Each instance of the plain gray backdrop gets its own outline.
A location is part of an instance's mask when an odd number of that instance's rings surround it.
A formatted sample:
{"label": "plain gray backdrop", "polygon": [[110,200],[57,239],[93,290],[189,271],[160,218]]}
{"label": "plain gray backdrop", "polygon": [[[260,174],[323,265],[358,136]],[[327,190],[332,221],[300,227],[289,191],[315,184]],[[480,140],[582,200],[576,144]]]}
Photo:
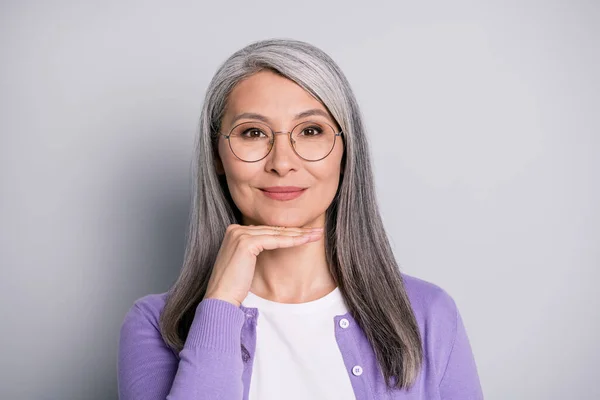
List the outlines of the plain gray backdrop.
{"label": "plain gray backdrop", "polygon": [[378,198],[395,253],[403,271],[443,287],[455,298],[466,325],[487,399],[599,399],[600,325],[598,286],[600,259],[600,77],[600,7],[598,1],[432,2],[307,2],[1,1],[0,16],[0,253],[1,399],[115,399],[117,342],[122,318],[137,297],[167,291],[181,268],[190,198],[192,150],[204,91],[218,66],[233,52],[255,40],[282,36],[311,42],[330,54],[346,74],[362,107],[372,148]]}

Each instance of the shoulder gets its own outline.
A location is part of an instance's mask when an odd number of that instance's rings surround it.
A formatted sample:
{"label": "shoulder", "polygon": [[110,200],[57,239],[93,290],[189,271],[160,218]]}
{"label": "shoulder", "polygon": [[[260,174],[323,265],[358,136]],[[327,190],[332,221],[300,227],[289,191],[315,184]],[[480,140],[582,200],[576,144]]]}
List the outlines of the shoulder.
{"label": "shoulder", "polygon": [[431,282],[403,273],[401,273],[406,291],[414,311],[416,315],[423,318],[430,317],[440,318],[446,316],[454,320],[457,309],[456,304],[452,296],[443,288]]}
{"label": "shoulder", "polygon": [[133,316],[137,318],[144,318],[153,321],[158,321],[160,315],[165,306],[168,292],[164,292],[164,293],[148,294],[138,298],[132,304],[127,312],[126,316]]}
{"label": "shoulder", "polygon": [[165,293],[148,294],[136,299],[130,309],[130,311],[135,308],[145,315],[153,319],[157,319],[164,308],[166,301],[168,292],[163,292]]}
{"label": "shoulder", "polygon": [[435,334],[447,336],[453,335],[456,329],[458,311],[456,303],[453,297],[443,288],[431,282],[420,279],[413,276],[402,273],[405,288],[414,313],[418,323],[423,333]]}
{"label": "shoulder", "polygon": [[121,336],[135,330],[137,332],[143,331],[150,332],[160,332],[159,323],[159,319],[166,302],[167,292],[162,293],[149,294],[136,299],[129,308],[124,317],[121,328]]}

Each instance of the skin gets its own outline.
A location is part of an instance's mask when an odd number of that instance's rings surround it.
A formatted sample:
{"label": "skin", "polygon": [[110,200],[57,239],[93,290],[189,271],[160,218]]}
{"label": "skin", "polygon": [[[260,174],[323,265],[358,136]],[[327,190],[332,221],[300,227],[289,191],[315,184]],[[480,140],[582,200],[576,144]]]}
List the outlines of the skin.
{"label": "skin", "polygon": [[[325,226],[325,212],[333,200],[340,181],[342,156],[344,151],[343,142],[338,136],[333,150],[326,158],[315,162],[306,161],[296,155],[287,136],[277,134],[273,148],[267,157],[258,162],[248,163],[240,160],[232,153],[227,140],[223,136],[219,137],[218,154],[215,167],[218,174],[225,174],[229,190],[233,200],[243,215],[243,225],[259,225],[310,228]],[[292,130],[294,126],[303,121],[316,120],[327,122],[339,131],[339,127],[325,107],[295,82],[269,71],[261,71],[238,83],[231,92],[221,124],[221,132],[228,133],[234,125],[255,119],[244,118],[234,122],[235,116],[248,112],[260,114],[268,118],[268,125],[276,132]],[[324,237],[299,246],[262,251],[258,256],[250,291],[263,298],[284,303],[299,303],[315,300],[331,292],[336,286],[328,268],[325,255]],[[271,186],[295,186],[308,188],[300,197],[287,201],[269,199],[259,188]],[[295,121],[296,114],[310,109],[320,109],[328,116],[310,116]]]}

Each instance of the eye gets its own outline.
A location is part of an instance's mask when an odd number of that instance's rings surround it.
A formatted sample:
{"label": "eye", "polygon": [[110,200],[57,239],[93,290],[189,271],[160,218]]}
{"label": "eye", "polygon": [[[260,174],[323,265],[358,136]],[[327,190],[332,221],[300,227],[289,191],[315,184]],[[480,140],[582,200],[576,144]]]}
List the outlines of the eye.
{"label": "eye", "polygon": [[301,133],[301,134],[305,136],[316,136],[322,133],[323,131],[323,129],[319,126],[315,125],[304,128]]}
{"label": "eye", "polygon": [[262,135],[266,137],[265,133],[261,130],[257,128],[251,128],[244,130],[240,135],[241,137],[249,139],[260,138],[261,136]]}

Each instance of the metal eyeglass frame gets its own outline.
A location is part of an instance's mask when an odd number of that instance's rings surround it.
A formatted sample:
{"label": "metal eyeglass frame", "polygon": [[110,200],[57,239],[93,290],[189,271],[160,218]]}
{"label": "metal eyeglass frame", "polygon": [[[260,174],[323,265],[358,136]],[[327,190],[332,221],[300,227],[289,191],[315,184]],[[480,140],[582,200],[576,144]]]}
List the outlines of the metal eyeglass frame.
{"label": "metal eyeglass frame", "polygon": [[[300,125],[312,122],[313,121],[305,121],[298,124],[293,127],[291,131],[286,132],[282,131],[275,132],[270,126],[266,124],[261,122],[260,124],[265,126],[269,129],[272,134],[272,141],[271,146],[269,150],[266,155],[259,159],[254,161],[248,161],[241,158],[234,153],[230,140],[231,132],[239,126],[250,122],[246,121],[238,124],[233,127],[228,135],[221,133],[218,134],[226,138],[229,144],[229,148],[234,156],[243,162],[252,163],[260,161],[267,157],[273,149],[275,140],[277,134],[284,134],[288,135],[290,144],[295,154],[302,159],[309,162],[314,162],[322,160],[331,154],[331,153],[335,147],[337,137],[343,135],[343,131],[338,131],[340,132],[334,134],[334,141],[332,147],[328,153],[323,157],[319,159],[315,160],[310,160],[306,159],[299,154],[296,150],[293,143],[292,136],[292,132]],[[325,122],[320,122],[327,125],[335,132],[335,130],[330,124]]]}

